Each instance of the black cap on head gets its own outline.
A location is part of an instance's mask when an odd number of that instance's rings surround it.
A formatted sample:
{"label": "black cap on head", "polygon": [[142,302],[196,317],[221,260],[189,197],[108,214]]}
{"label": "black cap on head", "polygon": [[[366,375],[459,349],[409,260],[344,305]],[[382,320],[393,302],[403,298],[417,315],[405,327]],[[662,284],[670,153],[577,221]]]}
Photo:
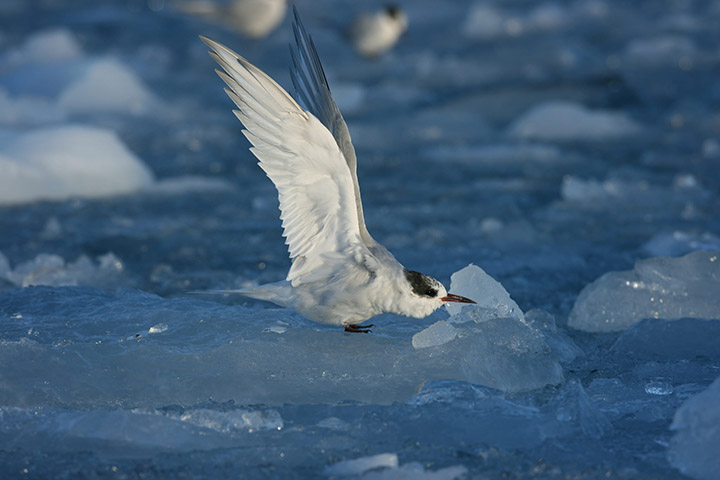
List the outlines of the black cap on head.
{"label": "black cap on head", "polygon": [[418,295],[433,298],[437,297],[438,293],[434,280],[424,274],[414,271],[405,269],[404,272],[406,278],[410,284],[413,292]]}
{"label": "black cap on head", "polygon": [[385,9],[386,13],[393,18],[397,18],[400,14],[401,10],[398,6],[390,4],[392,5],[387,5]]}

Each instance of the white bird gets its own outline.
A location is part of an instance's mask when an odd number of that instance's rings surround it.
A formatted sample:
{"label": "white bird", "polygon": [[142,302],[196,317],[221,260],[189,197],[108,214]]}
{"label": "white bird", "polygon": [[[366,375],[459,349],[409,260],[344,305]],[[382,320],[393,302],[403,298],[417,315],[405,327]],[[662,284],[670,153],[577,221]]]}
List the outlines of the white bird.
{"label": "white bird", "polygon": [[347,332],[367,332],[372,325],[359,326],[373,316],[386,312],[419,318],[427,316],[446,302],[476,303],[466,298],[448,293],[440,282],[428,276],[404,268],[389,251],[371,237],[365,225],[356,171],[356,157],[347,126],[332,97],[320,62],[312,42],[294,10],[295,19],[293,27],[296,44],[291,50],[293,65],[291,74],[298,98],[308,109],[303,109],[286,91],[262,71],[225,46],[206,37],[200,37],[211,49],[210,54],[222,68],[215,70],[227,85],[226,92],[238,108],[234,113],[245,127],[243,133],[253,146],[250,150],[257,158],[261,167],[277,188],[283,229],[292,264],[285,280],[252,288],[222,292],[240,294],[294,309],[307,318],[320,323],[343,326]]}
{"label": "white bird", "polygon": [[287,0],[232,0],[228,3],[221,4],[208,0],[191,0],[177,3],[176,8],[182,12],[199,16],[224,25],[233,30],[252,39],[259,39],[266,36],[279,25],[284,18],[287,6]]}
{"label": "white bird", "polygon": [[361,14],[350,26],[349,35],[353,45],[360,54],[366,57],[375,58],[393,47],[400,37],[408,28],[408,17],[399,7],[391,5],[377,12]]}

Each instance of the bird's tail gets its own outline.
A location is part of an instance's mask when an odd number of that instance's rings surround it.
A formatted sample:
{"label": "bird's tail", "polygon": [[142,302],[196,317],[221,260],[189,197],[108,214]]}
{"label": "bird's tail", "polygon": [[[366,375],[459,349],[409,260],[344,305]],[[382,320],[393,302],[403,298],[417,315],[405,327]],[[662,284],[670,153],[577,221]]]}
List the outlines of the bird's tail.
{"label": "bird's tail", "polygon": [[282,306],[286,306],[286,300],[290,297],[291,285],[287,280],[273,283],[261,285],[256,287],[233,290],[212,290],[189,292],[197,294],[237,294],[256,299],[271,302]]}

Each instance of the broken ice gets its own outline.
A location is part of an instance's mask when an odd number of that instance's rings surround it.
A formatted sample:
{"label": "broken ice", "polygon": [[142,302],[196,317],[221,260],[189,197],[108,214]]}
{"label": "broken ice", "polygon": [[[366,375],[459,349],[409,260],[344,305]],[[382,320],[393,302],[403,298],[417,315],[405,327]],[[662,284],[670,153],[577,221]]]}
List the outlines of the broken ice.
{"label": "broken ice", "polygon": [[655,258],[639,261],[632,271],[608,273],[586,287],[580,294],[570,314],[568,324],[574,328],[594,332],[620,331],[645,318],[659,318],[670,319],[687,317],[698,318],[720,318],[720,252],[697,251],[680,258]]}

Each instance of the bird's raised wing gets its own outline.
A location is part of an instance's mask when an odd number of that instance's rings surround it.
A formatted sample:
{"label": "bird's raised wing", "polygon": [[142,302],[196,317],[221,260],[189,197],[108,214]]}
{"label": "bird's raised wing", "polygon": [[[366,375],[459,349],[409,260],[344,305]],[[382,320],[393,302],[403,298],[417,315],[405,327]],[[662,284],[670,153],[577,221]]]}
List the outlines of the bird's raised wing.
{"label": "bird's raised wing", "polygon": [[315,116],[301,108],[286,91],[262,71],[223,45],[201,35],[203,42],[211,48],[210,54],[225,71],[215,70],[228,86],[225,91],[239,109],[233,111],[246,128],[243,132],[253,146],[251,150],[259,161],[259,165],[273,182],[278,190],[282,224],[292,263],[287,279],[295,286],[324,278],[337,262],[346,262],[363,257],[367,251],[367,245],[361,240],[353,179],[344,157],[332,135]]}
{"label": "bird's raised wing", "polygon": [[305,30],[295,7],[293,7],[294,18],[293,29],[295,40],[295,45],[290,47],[293,65],[289,72],[298,98],[304,108],[316,116],[331,133],[344,157],[353,180],[356,206],[360,232],[363,239],[367,245],[372,246],[376,244],[368,232],[365,223],[357,175],[357,160],[347,125],[332,97],[327,80],[312,40]]}

